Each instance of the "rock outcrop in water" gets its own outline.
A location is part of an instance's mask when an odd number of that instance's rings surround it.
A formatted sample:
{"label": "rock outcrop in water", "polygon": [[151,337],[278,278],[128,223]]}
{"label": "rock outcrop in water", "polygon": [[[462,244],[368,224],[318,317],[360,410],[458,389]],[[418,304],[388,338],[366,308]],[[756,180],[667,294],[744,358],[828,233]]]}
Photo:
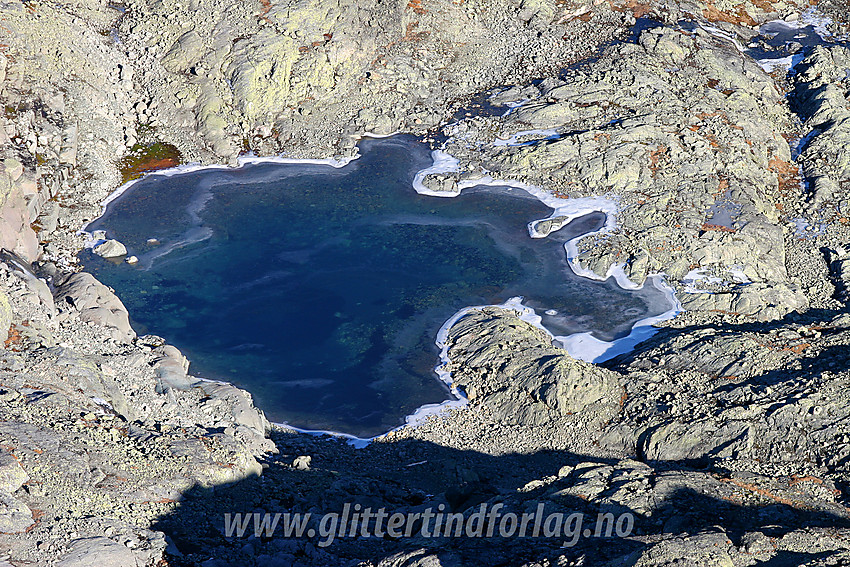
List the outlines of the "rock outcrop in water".
{"label": "rock outcrop in water", "polygon": [[[757,37],[756,24],[776,18],[797,22],[806,5],[789,1],[600,3],[551,1],[269,2],[195,0],[169,3],[135,0],[119,7],[86,0],[72,3],[9,2],[0,7],[0,96],[4,109],[0,131],[0,248],[0,303],[0,563],[15,565],[471,565],[720,565],[848,563],[848,361],[850,330],[846,303],[848,227],[847,82],[850,53],[840,45],[805,49],[792,77],[767,72],[740,50]],[[609,194],[620,200],[617,230],[581,241],[576,262],[602,276],[616,263],[637,283],[653,272],[665,271],[688,311],[631,353],[597,367],[571,360],[543,333],[504,309],[475,310],[450,330],[448,351],[453,378],[469,394],[469,406],[392,433],[363,449],[270,426],[241,389],[191,378],[183,355],[153,335],[135,336],[119,298],[89,275],[74,273],[82,223],[97,216],[104,196],[144,169],[175,165],[176,147],[186,161],[229,162],[241,150],[315,157],[352,154],[355,135],[398,131],[441,135],[462,169],[425,180],[444,191],[485,174],[539,185],[566,197]],[[344,538],[323,549],[315,538],[223,538],[222,514],[251,511],[339,511],[346,501],[412,513],[440,504],[455,512],[500,503],[513,512],[532,510],[540,503],[560,511],[632,513],[636,528],[627,538],[582,538],[571,548],[556,539]],[[837,20],[825,28],[837,36],[849,29],[845,3],[823,0],[817,7]],[[656,21],[631,41],[606,43],[646,16]],[[560,73],[599,46],[593,58]],[[494,97],[469,97],[500,86]]]}
{"label": "rock outcrop in water", "polygon": [[125,256],[127,253],[126,247],[119,242],[113,239],[110,239],[98,244],[93,247],[93,252],[99,256],[106,258],[115,258]]}
{"label": "rock outcrop in water", "polygon": [[[559,422],[566,416],[581,412],[595,415],[601,419],[617,406],[622,389],[615,373],[574,359],[553,345],[550,336],[540,329],[529,328],[529,324],[504,316],[508,313],[496,308],[474,312],[462,318],[451,330],[448,353],[451,363],[447,369],[453,373],[454,383],[464,391],[472,403],[482,405],[496,420],[527,425],[544,426]],[[527,399],[523,407],[517,407],[517,399]]]}

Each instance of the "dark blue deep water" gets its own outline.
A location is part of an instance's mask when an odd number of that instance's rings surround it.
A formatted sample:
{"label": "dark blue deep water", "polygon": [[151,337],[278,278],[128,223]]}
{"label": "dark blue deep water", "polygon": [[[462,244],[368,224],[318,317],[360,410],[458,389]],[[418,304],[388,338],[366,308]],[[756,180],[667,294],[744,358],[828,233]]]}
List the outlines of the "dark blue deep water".
{"label": "dark blue deep water", "polygon": [[340,169],[322,165],[253,164],[236,169],[212,169],[172,176],[149,176],[110,204],[105,214],[88,228],[105,230],[141,259],[136,265],[104,260],[84,251],[84,267],[116,290],[128,308],[137,332],[161,335],[188,355],[195,375],[232,382],[251,391],[270,419],[309,429],[328,429],[367,437],[403,424],[404,417],[423,404],[445,401],[450,395],[432,370],[438,361],[435,336],[442,324],[463,306],[499,303],[519,294],[539,313],[555,309],[557,316],[544,316],[544,324],[557,335],[590,330],[605,341],[628,334],[634,321],[670,308],[662,293],[650,286],[638,292],[621,290],[614,282],[595,282],[574,276],[567,265],[563,246],[567,239],[602,226],[602,214],[588,215],[545,239],[530,239],[526,223],[549,216],[551,210],[521,190],[472,188],[456,198],[422,197],[411,188],[415,172],[431,165],[429,150],[414,139],[401,136],[361,142],[361,158]]}

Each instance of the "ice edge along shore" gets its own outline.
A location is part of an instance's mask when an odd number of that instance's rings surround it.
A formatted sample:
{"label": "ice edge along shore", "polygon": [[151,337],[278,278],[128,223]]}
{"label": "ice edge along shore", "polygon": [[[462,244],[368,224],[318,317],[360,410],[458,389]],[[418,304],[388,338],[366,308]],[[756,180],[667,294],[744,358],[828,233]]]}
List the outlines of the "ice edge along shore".
{"label": "ice edge along shore", "polygon": [[[345,433],[326,430],[311,430],[294,427],[284,422],[273,424],[310,435],[329,435],[345,439],[352,446],[360,448],[401,428],[420,424],[430,416],[442,413],[447,410],[466,407],[468,401],[463,392],[454,386],[450,371],[446,370],[449,363],[447,338],[450,330],[458,321],[472,311],[488,307],[496,307],[515,311],[520,319],[542,330],[563,347],[573,358],[589,362],[601,362],[628,351],[657,332],[653,325],[658,322],[671,319],[684,310],[673,289],[664,280],[664,274],[650,274],[647,281],[665,293],[670,303],[670,309],[661,314],[645,318],[636,322],[627,336],[611,341],[603,341],[586,332],[565,336],[556,336],[542,325],[542,318],[530,308],[522,304],[523,297],[514,297],[502,304],[471,306],[460,310],[445,322],[438,332],[435,341],[440,351],[440,362],[434,370],[440,380],[448,386],[454,399],[421,406],[405,418],[405,423],[385,433],[369,438],[361,438]],[[615,229],[618,206],[614,198],[604,197],[560,198],[539,187],[516,181],[495,179],[488,174],[478,179],[461,181],[454,192],[429,190],[423,183],[427,175],[458,172],[459,160],[442,150],[433,150],[431,156],[434,164],[416,173],[412,185],[414,190],[421,195],[440,197],[456,197],[465,189],[480,186],[507,187],[525,191],[553,210],[548,219],[561,218],[564,226],[573,220],[598,211],[605,215],[605,223],[600,229],[577,236],[565,244],[567,262],[571,270],[578,276],[600,281],[613,277],[621,288],[635,290],[643,288],[627,278],[623,264],[613,264],[603,277],[579,264],[577,242],[591,234],[601,234]],[[359,158],[359,153],[347,158],[302,159],[279,157],[264,157],[246,156],[238,157],[238,166],[187,164],[148,173],[142,177],[127,182],[111,193],[101,204],[103,214],[109,204],[125,193],[138,182],[152,176],[166,177],[208,170],[230,170],[252,164],[267,163],[302,165],[323,165],[339,169]],[[528,224],[530,238],[545,238],[533,226],[546,219],[539,219]],[[92,246],[97,242],[87,230],[93,220],[86,223],[79,232],[88,236],[86,247]]]}

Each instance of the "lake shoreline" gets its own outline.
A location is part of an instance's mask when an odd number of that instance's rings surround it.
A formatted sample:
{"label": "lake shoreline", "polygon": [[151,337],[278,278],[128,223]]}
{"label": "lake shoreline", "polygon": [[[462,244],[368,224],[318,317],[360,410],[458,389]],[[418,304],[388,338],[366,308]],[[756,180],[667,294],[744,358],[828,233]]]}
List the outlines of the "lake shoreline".
{"label": "lake shoreline", "polygon": [[[850,449],[845,433],[850,405],[846,354],[850,343],[847,187],[850,49],[836,41],[850,30],[846,4],[823,0],[814,14],[806,1],[744,2],[732,7],[710,1],[626,3],[425,0],[406,3],[325,1],[258,5],[230,0],[110,5],[83,0],[75,5],[11,2],[2,6],[0,244],[0,288],[0,413],[0,564],[45,566],[322,566],[638,565],[850,562],[847,515]],[[572,199],[616,196],[616,228],[576,241],[567,251],[576,272],[603,279],[612,274],[642,286],[652,274],[665,273],[684,311],[633,349],[596,365],[574,360],[513,304],[469,310],[439,336],[446,371],[468,400],[465,409],[443,411],[356,449],[340,439],[308,435],[271,425],[246,392],[225,383],[195,380],[181,353],[155,336],[136,337],[119,296],[79,268],[76,258],[87,242],[79,228],[101,215],[103,201],[122,183],[121,161],[169,143],[185,162],[238,165],[238,155],[351,158],[361,133],[407,132],[430,140],[445,157],[442,170],[420,179],[426,190],[450,194],[490,176]],[[623,538],[428,538],[343,537],[323,548],[320,537],[225,537],[225,516],[244,512],[316,513],[309,527],[319,530],[319,516],[355,506],[410,514],[439,509],[471,515],[482,505],[516,515],[538,508],[595,519],[601,511],[632,516],[635,529]],[[762,23],[801,30],[779,45]],[[550,218],[531,227],[541,235],[562,221]]]}
{"label": "lake shoreline", "polygon": [[[447,358],[445,340],[453,323],[472,311],[490,307],[514,308],[522,319],[550,334],[552,340],[568,346],[567,350],[573,358],[598,362],[626,352],[635,344],[652,336],[657,331],[652,324],[675,317],[682,310],[674,292],[657,277],[650,277],[647,282],[667,294],[671,309],[634,322],[628,335],[609,341],[597,339],[587,332],[569,336],[555,336],[543,326],[541,317],[522,304],[522,297],[515,297],[501,305],[464,307],[443,324],[434,339],[440,353],[440,362],[434,367],[435,377],[445,384],[451,394],[450,398],[439,403],[425,403],[403,418],[403,424],[393,428],[416,426],[428,418],[450,409],[458,409],[466,406],[466,398],[452,383],[451,373],[443,370],[452,362]],[[605,214],[605,223],[596,231],[583,233],[567,241],[564,247],[568,266],[577,276],[597,280],[604,279],[578,267],[570,253],[576,249],[576,242],[592,235],[615,230],[617,209],[615,201],[604,198],[563,199],[554,197],[542,189],[524,184],[487,178],[467,181],[454,193],[449,194],[427,190],[423,182],[428,176],[453,170],[457,164],[436,151],[432,153],[433,164],[416,173],[411,187],[416,193],[437,197],[457,196],[466,188],[487,186],[512,188],[524,191],[552,210],[549,218],[531,221],[528,226],[530,238],[544,238],[551,232],[569,224],[572,220],[596,212]],[[174,168],[157,171],[123,185],[102,203],[105,214],[110,203],[129,195],[136,183],[162,177],[166,178],[208,171],[235,171],[246,166],[261,163],[270,163],[294,165],[315,165],[342,168],[360,156],[360,151],[350,159],[303,160],[279,157],[265,158],[248,157],[239,158],[239,166],[186,164]],[[274,425],[313,435],[326,434],[347,439],[356,446],[361,447],[377,438],[385,437],[390,431],[366,438],[336,431],[307,429],[282,422]],[[621,288],[638,290],[643,288],[628,280],[621,267],[611,266],[606,277],[613,277]],[[88,236],[87,248],[100,243],[93,238],[87,228],[94,223],[109,234],[109,223],[100,222],[101,216],[86,224],[80,231]],[[558,221],[558,226],[551,227],[546,234],[538,233],[535,226]],[[128,255],[136,252],[141,255],[141,265],[149,264],[148,256],[130,246]],[[175,244],[168,244],[165,253],[174,248]],[[201,210],[197,210],[192,214],[197,216]]]}

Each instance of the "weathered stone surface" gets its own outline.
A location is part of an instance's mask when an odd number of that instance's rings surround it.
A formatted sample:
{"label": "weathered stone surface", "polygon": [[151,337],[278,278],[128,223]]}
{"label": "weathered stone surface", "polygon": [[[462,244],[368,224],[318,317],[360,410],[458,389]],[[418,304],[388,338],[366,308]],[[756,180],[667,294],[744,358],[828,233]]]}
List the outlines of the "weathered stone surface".
{"label": "weathered stone surface", "polygon": [[735,563],[730,555],[733,548],[732,543],[727,534],[720,532],[673,538],[653,545],[648,549],[637,552],[627,560],[628,564],[637,567],[659,567],[685,565],[698,565],[708,567],[734,567]]}
{"label": "weathered stone surface", "polygon": [[33,524],[33,519],[31,510],[21,501],[6,492],[0,491],[0,533],[11,534],[22,532],[28,528]]}
{"label": "weathered stone surface", "polygon": [[811,180],[812,191],[809,204],[813,209],[833,200],[844,201],[842,193],[850,177],[850,152],[847,148],[850,143],[850,102],[846,93],[847,78],[846,71],[850,66],[850,51],[845,47],[816,47],[799,66],[799,71],[795,78],[798,87],[795,93],[795,101],[806,121],[806,128],[817,134],[803,148],[805,160],[805,173]]}
{"label": "weathered stone surface", "polygon": [[128,342],[134,337],[135,333],[130,326],[128,314],[123,304],[110,289],[96,280],[90,273],[78,273],[69,276],[57,286],[54,295],[56,303],[66,309],[72,309],[77,311],[82,321],[89,321],[109,328],[114,340]]}
{"label": "weathered stone surface", "polygon": [[180,390],[185,390],[197,384],[197,380],[189,377],[187,373],[189,368],[189,362],[176,347],[169,345],[165,345],[157,349],[159,356],[154,363],[154,367],[158,381],[157,388],[157,393],[164,393],[173,388]]}
{"label": "weathered stone surface", "polygon": [[11,494],[18,490],[29,478],[27,474],[20,465],[17,459],[10,453],[4,450],[0,450],[0,492],[5,492]]}
{"label": "weathered stone surface", "polygon": [[162,59],[163,66],[174,72],[184,72],[202,56],[206,50],[204,43],[198,33],[191,29],[179,37],[165,54]]}
{"label": "weathered stone surface", "polygon": [[273,445],[266,438],[270,425],[263,412],[254,406],[251,395],[245,391],[225,383],[205,381],[198,384],[198,389],[214,399],[225,402],[224,406],[229,410],[229,417],[236,429],[237,436],[258,453],[273,450]]}
{"label": "weathered stone surface", "polygon": [[499,419],[514,423],[543,424],[562,415],[578,413],[590,408],[599,415],[605,415],[605,409],[614,406],[622,393],[617,376],[607,370],[573,359],[562,350],[552,346],[552,339],[544,332],[517,318],[513,312],[494,307],[470,312],[452,327],[449,336],[449,356],[455,384],[465,391],[471,402],[487,406]]}
{"label": "weathered stone surface", "polygon": [[0,339],[5,342],[8,337],[9,330],[13,321],[13,315],[9,300],[5,293],[0,293]]}
{"label": "weathered stone surface", "polygon": [[638,454],[649,461],[677,461],[681,462],[696,461],[709,454],[712,458],[721,458],[737,455],[756,441],[752,437],[755,433],[746,421],[734,421],[720,425],[714,420],[696,422],[674,422],[636,432],[641,442],[638,448]]}
{"label": "weathered stone surface", "polygon": [[[564,80],[549,79],[539,84],[536,93],[523,93],[529,100],[504,117],[472,117],[444,129],[450,140],[445,150],[461,160],[461,170],[488,171],[493,177],[532,184],[568,197],[616,195],[622,208],[615,230],[579,241],[577,264],[604,278],[612,265],[624,266],[625,273],[639,285],[651,273],[664,272],[675,283],[696,267],[724,281],[724,297],[685,297],[687,309],[736,312],[767,321],[808,306],[806,297],[789,278],[785,257],[785,235],[777,212],[786,206],[784,193],[797,174],[784,134],[793,128],[791,116],[772,80],[756,63],[727,42],[702,31],[692,34],[662,26],[643,32],[636,43],[624,43],[607,49],[592,65],[570,72]],[[520,144],[473,145],[468,140],[508,139],[529,132]],[[551,231],[557,227],[557,219],[540,222],[538,230]],[[723,226],[713,216],[725,207],[729,218]],[[744,275],[748,280],[740,283],[733,274]]]}
{"label": "weathered stone surface", "polygon": [[20,185],[11,179],[17,171],[14,167],[11,173],[4,166],[0,174],[0,248],[4,248],[17,254],[29,262],[36,259],[38,255],[38,243],[34,232],[30,226],[29,212]]}
{"label": "weathered stone surface", "polygon": [[92,537],[78,539],[70,542],[71,551],[64,556],[56,563],[57,567],[125,567],[133,565],[137,565],[136,558],[132,550],[125,545],[118,543],[106,537]]}
{"label": "weathered stone surface", "polygon": [[106,375],[99,367],[95,359],[84,354],[65,347],[58,346],[47,349],[46,356],[61,375],[63,381],[97,399],[105,401],[119,415],[130,421],[136,418],[136,410],[128,402],[119,382],[112,376]]}

